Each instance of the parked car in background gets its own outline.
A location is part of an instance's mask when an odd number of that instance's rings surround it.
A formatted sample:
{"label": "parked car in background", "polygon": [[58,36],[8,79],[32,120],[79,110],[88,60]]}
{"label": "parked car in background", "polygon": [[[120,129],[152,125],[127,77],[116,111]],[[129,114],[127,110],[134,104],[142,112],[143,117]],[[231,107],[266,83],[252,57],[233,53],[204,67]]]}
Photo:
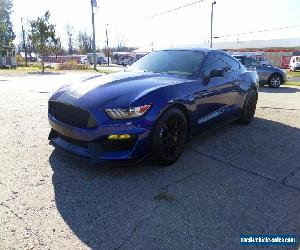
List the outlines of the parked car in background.
{"label": "parked car in background", "polygon": [[102,64],[107,64],[108,63],[106,58],[102,57],[98,57],[97,60],[97,64],[101,65]]}
{"label": "parked car in background", "polygon": [[276,67],[269,65],[262,65],[260,64],[255,60],[250,57],[243,55],[233,55],[237,60],[247,68],[250,70],[252,70],[256,69],[257,73],[259,77],[259,85],[262,86],[266,85],[266,84],[272,88],[277,88],[281,85],[286,82],[287,78],[285,72],[282,70]]}
{"label": "parked car in background", "polygon": [[[96,55],[97,57],[97,64],[101,65],[102,64],[107,64],[107,60],[106,58],[102,56]],[[94,64],[91,62],[93,61],[89,62],[89,58],[88,56],[85,56],[80,59],[80,64]],[[91,56],[90,58],[91,60]]]}
{"label": "parked car in background", "polygon": [[81,64],[87,64],[88,63],[87,58],[87,56],[83,56],[82,58],[81,56],[80,63]]}
{"label": "parked car in background", "polygon": [[32,56],[33,57],[28,57],[27,59],[31,62],[37,62],[37,58]]}
{"label": "parked car in background", "polygon": [[122,57],[117,60],[116,64],[124,66],[132,65],[131,64],[135,62],[134,58],[130,57]]}
{"label": "parked car in background", "polygon": [[292,56],[290,60],[289,68],[291,72],[292,71],[300,70],[300,56]]}
{"label": "parked car in background", "polygon": [[234,55],[241,56],[245,56],[254,60],[259,64],[262,66],[266,66],[268,65],[272,66],[272,64],[266,56],[266,54],[265,52],[257,51],[250,52],[246,51],[242,51],[238,52],[230,52],[230,53],[233,57]]}
{"label": "parked car in background", "polygon": [[[92,65],[93,63],[94,65],[94,54],[92,53],[88,53],[87,56],[87,62]],[[102,60],[98,58],[104,58],[105,60],[105,54],[103,53],[96,53],[96,57],[95,60],[96,58],[96,63],[99,64],[100,64],[100,60],[101,62]],[[99,63],[98,62],[99,59]]]}
{"label": "parked car in background", "polygon": [[145,56],[136,62],[125,71],[102,76],[92,77],[76,84],[63,86],[49,98],[48,116],[51,129],[49,139],[52,145],[61,150],[90,159],[97,163],[108,161],[115,163],[131,163],[139,161],[149,155],[160,164],[165,165],[172,164],[180,157],[187,139],[192,137],[195,132],[210,127],[214,127],[235,120],[245,124],[250,123],[254,117],[258,95],[258,76],[256,72],[249,71],[234,58],[222,51],[196,48],[190,49],[172,49],[153,52]]}
{"label": "parked car in background", "polygon": [[137,56],[141,56],[138,58],[142,58],[141,57],[146,54],[142,54],[138,55],[136,53],[130,52],[113,52],[113,56],[112,57],[113,63],[120,65],[125,66],[131,65],[133,63],[137,60]]}

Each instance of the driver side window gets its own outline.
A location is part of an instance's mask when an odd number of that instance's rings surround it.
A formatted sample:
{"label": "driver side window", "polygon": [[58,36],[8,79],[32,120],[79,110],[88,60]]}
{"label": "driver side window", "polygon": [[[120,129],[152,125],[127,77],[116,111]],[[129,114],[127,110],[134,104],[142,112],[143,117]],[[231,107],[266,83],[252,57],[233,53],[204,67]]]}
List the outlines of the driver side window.
{"label": "driver side window", "polygon": [[225,69],[223,70],[228,71],[228,65],[222,60],[220,58],[217,54],[210,53],[205,63],[204,68],[204,76],[209,76],[212,70],[218,70]]}

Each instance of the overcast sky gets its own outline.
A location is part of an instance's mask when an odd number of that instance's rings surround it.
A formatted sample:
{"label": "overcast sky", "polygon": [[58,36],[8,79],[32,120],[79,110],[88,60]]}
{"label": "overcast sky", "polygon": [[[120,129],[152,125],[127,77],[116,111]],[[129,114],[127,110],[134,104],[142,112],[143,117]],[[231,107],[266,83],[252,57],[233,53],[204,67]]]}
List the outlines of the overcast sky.
{"label": "overcast sky", "polygon": [[[141,21],[143,18],[196,1],[195,0],[98,0],[98,8],[95,13],[96,33],[96,43],[100,48],[105,46],[105,24],[109,24],[109,38],[111,46],[115,45],[118,37],[124,37],[127,45],[140,47],[150,45],[152,41],[155,46],[173,46],[187,44],[202,43],[209,40],[210,32],[210,22],[211,0],[205,0],[194,5],[153,18]],[[284,38],[300,37],[300,0],[217,0],[214,10],[214,36],[219,36],[288,26],[299,25],[298,27],[282,30],[219,38],[218,41],[229,41]],[[66,36],[66,24],[71,24],[77,30],[85,30],[91,33],[91,11],[90,0],[13,0],[14,10],[12,17],[15,32],[19,40],[21,29],[21,18],[34,19],[44,14],[47,9],[51,13],[51,22],[55,24],[58,35],[62,38],[63,47],[67,47]]]}

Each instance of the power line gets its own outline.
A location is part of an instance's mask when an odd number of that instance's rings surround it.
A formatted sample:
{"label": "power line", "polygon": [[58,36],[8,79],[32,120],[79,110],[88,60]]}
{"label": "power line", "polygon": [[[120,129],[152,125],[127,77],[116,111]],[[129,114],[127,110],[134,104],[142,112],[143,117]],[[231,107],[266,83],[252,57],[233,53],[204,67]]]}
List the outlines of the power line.
{"label": "power line", "polygon": [[267,32],[280,30],[293,28],[300,27],[300,23],[299,25],[288,26],[275,28],[269,29],[260,30],[244,32],[240,33],[233,34],[229,34],[218,36],[218,38],[229,37],[233,36],[248,35],[246,34],[262,33]]}
{"label": "power line", "polygon": [[[280,30],[294,28],[300,27],[300,24],[296,25],[288,26],[274,28],[270,29],[258,30],[254,31],[250,31],[239,33],[233,34],[229,34],[217,36],[215,38],[231,37],[243,35],[249,34],[262,33],[267,32]],[[207,44],[208,38],[209,37],[188,37],[190,38],[185,38],[185,39],[180,41],[181,43],[188,42],[198,42],[201,40],[205,40]]]}
{"label": "power line", "polygon": [[137,21],[140,22],[147,20],[163,15],[167,14],[171,12],[179,10],[193,5],[203,2],[205,0],[197,0],[199,1],[192,2],[175,8],[171,9],[155,14],[151,16],[146,17],[139,20]]}

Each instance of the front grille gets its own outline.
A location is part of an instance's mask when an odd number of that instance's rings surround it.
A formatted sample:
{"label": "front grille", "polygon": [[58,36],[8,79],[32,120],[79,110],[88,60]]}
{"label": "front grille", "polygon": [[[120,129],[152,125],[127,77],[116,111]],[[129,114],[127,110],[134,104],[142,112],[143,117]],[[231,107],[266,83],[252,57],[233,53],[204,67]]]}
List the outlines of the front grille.
{"label": "front grille", "polygon": [[95,128],[97,125],[95,120],[91,114],[87,111],[85,110],[71,105],[58,102],[49,101],[49,103],[48,110],[51,116],[52,116],[59,121],[64,123],[68,125],[80,128]]}

